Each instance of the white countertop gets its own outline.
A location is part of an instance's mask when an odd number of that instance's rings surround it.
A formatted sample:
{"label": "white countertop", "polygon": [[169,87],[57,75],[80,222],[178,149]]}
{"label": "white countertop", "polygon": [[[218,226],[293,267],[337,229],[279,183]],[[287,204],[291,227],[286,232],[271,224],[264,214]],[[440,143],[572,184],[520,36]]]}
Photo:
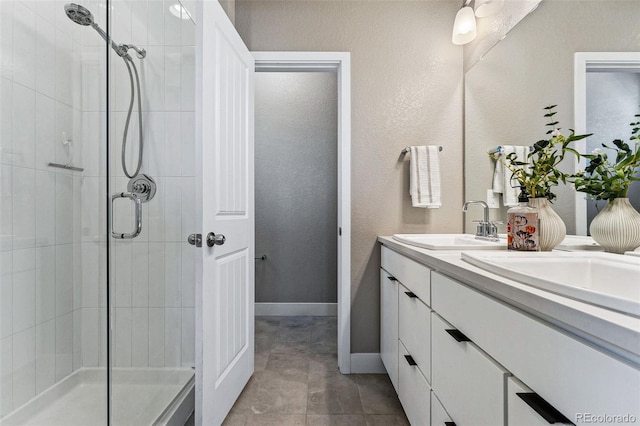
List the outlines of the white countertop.
{"label": "white countertop", "polygon": [[445,250],[428,250],[401,243],[389,237],[378,237],[378,241],[392,249],[429,267],[433,270],[458,280],[548,323],[576,335],[640,366],[640,318],[634,317],[568,298],[523,284],[486,271],[470,264],[460,258],[461,251]]}

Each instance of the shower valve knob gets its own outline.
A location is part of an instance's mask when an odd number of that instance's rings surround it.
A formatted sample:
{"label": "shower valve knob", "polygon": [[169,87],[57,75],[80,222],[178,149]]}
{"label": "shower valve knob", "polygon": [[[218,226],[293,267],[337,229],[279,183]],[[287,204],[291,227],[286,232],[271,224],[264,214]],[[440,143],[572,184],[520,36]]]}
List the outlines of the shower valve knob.
{"label": "shower valve knob", "polygon": [[207,245],[208,247],[212,247],[215,245],[222,245],[226,242],[226,237],[222,234],[216,234],[212,232],[209,232],[206,238]]}

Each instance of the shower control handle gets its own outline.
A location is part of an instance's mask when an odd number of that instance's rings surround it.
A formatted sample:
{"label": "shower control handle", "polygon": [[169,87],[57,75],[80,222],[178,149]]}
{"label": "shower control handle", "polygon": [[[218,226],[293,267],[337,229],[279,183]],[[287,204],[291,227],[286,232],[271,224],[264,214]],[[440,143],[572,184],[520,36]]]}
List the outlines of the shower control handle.
{"label": "shower control handle", "polygon": [[206,238],[206,242],[208,247],[212,247],[215,245],[222,245],[226,242],[226,237],[222,234],[216,234],[212,232],[209,232]]}

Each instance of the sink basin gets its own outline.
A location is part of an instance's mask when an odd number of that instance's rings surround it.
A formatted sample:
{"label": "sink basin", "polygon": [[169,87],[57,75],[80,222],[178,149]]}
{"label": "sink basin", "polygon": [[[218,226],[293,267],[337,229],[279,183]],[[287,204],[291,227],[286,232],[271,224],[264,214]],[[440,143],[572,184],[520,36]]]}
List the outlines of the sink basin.
{"label": "sink basin", "polygon": [[567,235],[563,241],[553,249],[555,250],[566,251],[604,251],[604,249],[594,241],[592,237],[571,235]]}
{"label": "sink basin", "polygon": [[637,250],[632,251],[628,251],[623,254],[633,256],[640,257],[640,248],[635,249]]}
{"label": "sink basin", "polygon": [[484,253],[462,252],[462,259],[487,271],[551,292],[585,302],[638,317],[640,317],[640,258],[605,253],[589,252],[545,252],[539,253],[501,252]]}
{"label": "sink basin", "polygon": [[506,240],[502,240],[497,242],[476,239],[474,235],[468,234],[394,234],[393,239],[403,243],[423,248],[434,250],[493,250],[506,249]]}

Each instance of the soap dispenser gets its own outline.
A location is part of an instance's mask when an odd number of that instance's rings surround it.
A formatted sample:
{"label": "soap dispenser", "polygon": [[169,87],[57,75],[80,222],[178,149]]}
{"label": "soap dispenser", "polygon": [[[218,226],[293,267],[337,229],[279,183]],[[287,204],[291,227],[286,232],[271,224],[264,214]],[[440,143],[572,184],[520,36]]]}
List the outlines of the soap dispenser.
{"label": "soap dispenser", "polygon": [[518,200],[519,204],[510,208],[507,212],[507,249],[514,251],[539,251],[539,228],[539,214],[538,209],[528,206],[528,196],[526,192],[521,190]]}

